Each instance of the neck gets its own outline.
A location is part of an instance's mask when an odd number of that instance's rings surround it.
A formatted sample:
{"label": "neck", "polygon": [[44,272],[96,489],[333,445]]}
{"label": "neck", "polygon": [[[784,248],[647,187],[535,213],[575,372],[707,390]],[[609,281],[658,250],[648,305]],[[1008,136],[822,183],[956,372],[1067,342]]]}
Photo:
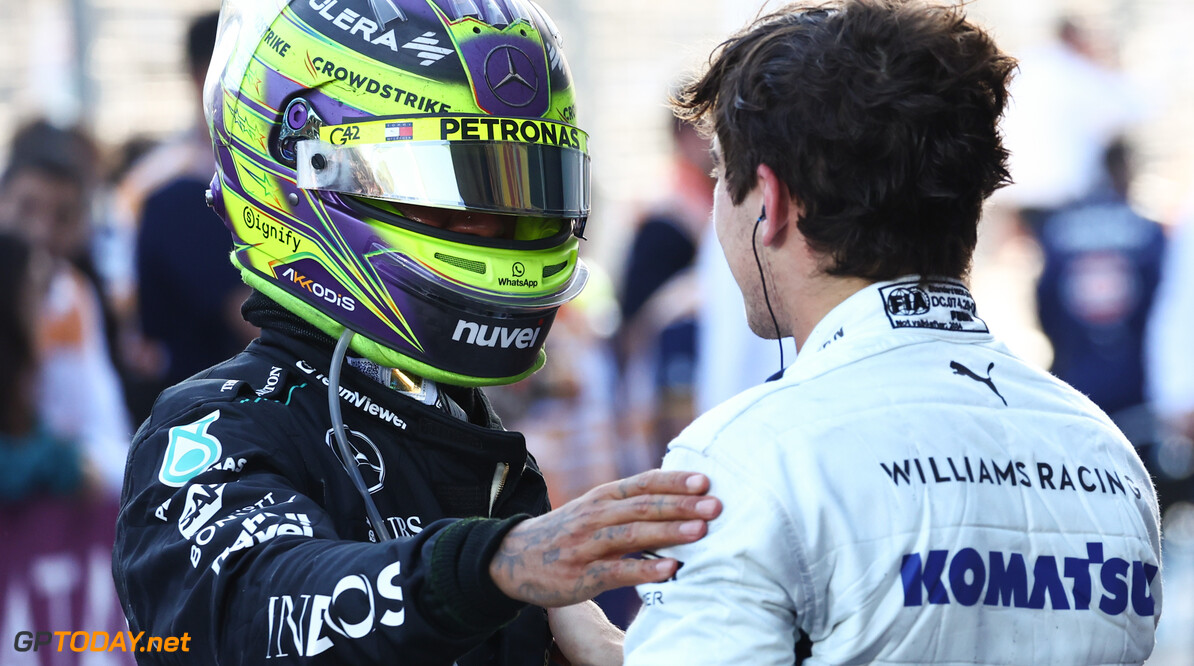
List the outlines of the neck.
{"label": "neck", "polygon": [[789,331],[793,337],[798,351],[802,349],[809,336],[818,323],[832,310],[852,295],[872,284],[873,281],[856,277],[840,277],[818,273],[800,280],[790,282],[781,294],[781,307],[786,316]]}

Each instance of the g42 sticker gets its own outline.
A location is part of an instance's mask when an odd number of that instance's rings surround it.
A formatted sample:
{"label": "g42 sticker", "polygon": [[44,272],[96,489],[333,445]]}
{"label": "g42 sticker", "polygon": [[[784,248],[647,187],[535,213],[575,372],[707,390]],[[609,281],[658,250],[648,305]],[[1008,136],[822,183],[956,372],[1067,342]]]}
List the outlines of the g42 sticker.
{"label": "g42 sticker", "polygon": [[169,432],[169,442],[158,478],[163,484],[173,487],[181,487],[194,477],[218,461],[222,453],[222,445],[216,437],[208,432],[210,426],[219,419],[221,413],[217,410],[194,423],[171,428]]}

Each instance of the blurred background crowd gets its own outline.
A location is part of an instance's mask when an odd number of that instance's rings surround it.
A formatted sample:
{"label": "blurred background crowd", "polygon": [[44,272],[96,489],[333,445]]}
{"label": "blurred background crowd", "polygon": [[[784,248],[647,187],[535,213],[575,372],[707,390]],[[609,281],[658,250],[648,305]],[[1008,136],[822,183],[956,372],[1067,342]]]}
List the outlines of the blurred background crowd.
{"label": "blurred background crowd", "polygon": [[[0,640],[24,630],[123,630],[107,566],[126,445],[160,390],[238,351],[256,334],[238,315],[246,290],[227,258],[231,239],[202,197],[214,169],[198,96],[215,35],[217,0],[0,0],[0,331]],[[1085,392],[1120,424],[1152,471],[1161,497],[1166,538],[1165,607],[1154,664],[1194,664],[1194,354],[1194,82],[1193,5],[1186,0],[971,0],[966,11],[1022,62],[1004,128],[1016,184],[996,194],[986,213],[971,281],[982,316],[1014,349]],[[491,392],[508,428],[524,431],[558,505],[599,483],[658,465],[667,442],[700,413],[779,370],[780,349],[748,332],[738,292],[708,223],[712,197],[707,140],[670,117],[667,94],[727,34],[756,14],[758,3],[735,0],[662,0],[658,2],[539,0],[560,25],[579,89],[579,124],[593,135],[594,209],[583,253],[595,276],[581,298],[562,309],[547,345],[550,363],[530,380]],[[636,610],[633,590],[601,599],[613,620],[625,624]],[[122,664],[117,653],[87,657]],[[18,656],[0,649],[0,666]]]}

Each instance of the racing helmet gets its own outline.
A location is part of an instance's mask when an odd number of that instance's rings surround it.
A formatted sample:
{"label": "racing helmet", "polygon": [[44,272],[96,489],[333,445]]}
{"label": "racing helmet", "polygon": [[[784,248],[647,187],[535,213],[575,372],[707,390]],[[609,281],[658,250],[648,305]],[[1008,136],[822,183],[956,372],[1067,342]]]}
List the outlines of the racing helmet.
{"label": "racing helmet", "polygon": [[[354,352],[379,363],[453,385],[478,386],[513,383],[544,364],[543,344],[559,307],[579,294],[589,275],[577,252],[591,204],[588,136],[576,126],[574,93],[558,30],[544,12],[530,0],[224,0],[217,42],[203,95],[218,168],[208,199],[234,236],[232,258],[247,283],[334,338],[351,329]],[[507,226],[499,237],[484,237],[426,224],[420,211],[498,214]]]}

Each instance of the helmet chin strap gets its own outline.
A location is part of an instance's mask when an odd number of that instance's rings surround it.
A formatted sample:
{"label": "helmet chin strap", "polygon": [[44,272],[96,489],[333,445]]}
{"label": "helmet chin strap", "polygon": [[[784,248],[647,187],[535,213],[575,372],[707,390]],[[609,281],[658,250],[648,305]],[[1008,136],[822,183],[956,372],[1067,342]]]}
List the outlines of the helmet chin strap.
{"label": "helmet chin strap", "polygon": [[338,448],[345,467],[354,485],[364,501],[368,518],[380,541],[386,541],[394,538],[389,532],[365,484],[357,465],[353,462],[355,458],[351,451],[342,417],[339,393],[341,371],[352,339],[355,334],[352,330],[346,327],[338,341],[333,354],[329,375],[328,393],[329,409]]}

